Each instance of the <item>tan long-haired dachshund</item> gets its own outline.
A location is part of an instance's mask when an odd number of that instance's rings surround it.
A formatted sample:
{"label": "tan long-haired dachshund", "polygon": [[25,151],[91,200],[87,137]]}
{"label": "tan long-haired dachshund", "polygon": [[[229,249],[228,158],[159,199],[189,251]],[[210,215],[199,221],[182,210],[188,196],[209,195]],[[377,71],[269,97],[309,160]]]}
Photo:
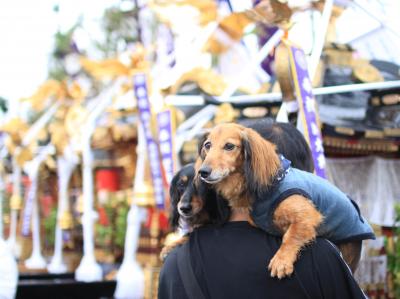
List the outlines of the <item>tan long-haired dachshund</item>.
{"label": "tan long-haired dachshund", "polygon": [[[283,171],[280,158],[273,144],[263,138],[255,131],[237,124],[231,124],[218,125],[205,135],[199,146],[199,152],[202,162],[198,169],[198,174],[202,180],[213,187],[217,193],[227,200],[232,209],[245,209],[250,213],[255,224],[270,233],[276,233],[282,235],[282,245],[268,265],[272,275],[280,278],[290,275],[294,269],[294,264],[302,247],[314,239],[318,235],[325,237],[337,243],[343,243],[348,252],[344,257],[350,265],[356,251],[359,255],[360,248],[355,248],[349,240],[360,240],[374,237],[372,229],[359,213],[349,198],[342,192],[325,180],[317,176],[300,170],[289,168]],[[346,215],[345,219],[335,218],[337,213]],[[287,184],[296,186],[288,189]],[[309,185],[312,191],[306,191]],[[274,197],[277,202],[271,202]]]}

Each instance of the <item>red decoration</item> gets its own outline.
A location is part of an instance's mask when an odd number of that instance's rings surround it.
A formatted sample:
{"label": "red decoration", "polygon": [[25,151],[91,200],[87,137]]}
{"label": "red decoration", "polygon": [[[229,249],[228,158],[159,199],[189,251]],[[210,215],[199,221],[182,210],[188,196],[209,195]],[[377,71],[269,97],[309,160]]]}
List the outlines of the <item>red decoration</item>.
{"label": "red decoration", "polygon": [[31,184],[31,182],[28,176],[22,176],[22,185],[26,188],[28,188]]}
{"label": "red decoration", "polygon": [[8,194],[12,194],[13,190],[13,184],[10,182],[6,184],[6,191]]}
{"label": "red decoration", "polygon": [[103,190],[111,192],[114,192],[119,190],[119,173],[118,169],[112,168],[108,168],[104,169],[100,169],[96,171],[96,186],[98,191]]}
{"label": "red decoration", "polygon": [[168,218],[165,212],[166,211],[161,211],[159,215],[160,228],[163,230],[164,230],[168,229],[169,221],[168,223]]}
{"label": "red decoration", "polygon": [[158,214],[158,219],[159,225],[160,230],[167,230],[168,228],[168,219],[166,215],[165,211],[157,210],[158,213],[157,213],[156,214],[155,208],[148,208],[147,219],[145,225],[146,228],[150,228],[154,215],[156,215]]}
{"label": "red decoration", "polygon": [[[29,188],[29,187],[31,183],[29,177],[24,175],[21,179],[21,184],[22,188]],[[12,194],[13,192],[13,184],[12,182],[8,182],[5,189],[7,193]]]}
{"label": "red decoration", "polygon": [[104,226],[108,226],[109,225],[109,221],[107,213],[104,207],[100,207],[98,208],[99,218],[99,223]]}
{"label": "red decoration", "polygon": [[48,194],[44,195],[43,195],[40,200],[41,202],[41,208],[44,217],[48,217],[49,213],[50,213],[52,208],[54,205],[54,201],[52,196]]}

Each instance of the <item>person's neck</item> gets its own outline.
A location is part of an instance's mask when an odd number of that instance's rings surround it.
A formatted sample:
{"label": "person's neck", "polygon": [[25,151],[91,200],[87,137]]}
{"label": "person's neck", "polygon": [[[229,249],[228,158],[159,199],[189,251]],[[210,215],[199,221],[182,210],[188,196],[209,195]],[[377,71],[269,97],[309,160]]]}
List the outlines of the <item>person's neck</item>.
{"label": "person's neck", "polygon": [[229,220],[230,222],[241,221],[247,221],[251,223],[253,223],[252,222],[248,208],[231,208],[231,215]]}

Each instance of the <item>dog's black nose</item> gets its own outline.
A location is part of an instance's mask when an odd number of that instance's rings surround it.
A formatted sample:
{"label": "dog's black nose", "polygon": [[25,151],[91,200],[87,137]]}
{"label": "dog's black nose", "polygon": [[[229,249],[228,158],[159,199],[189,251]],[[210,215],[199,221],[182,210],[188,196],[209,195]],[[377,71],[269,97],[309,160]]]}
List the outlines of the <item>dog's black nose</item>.
{"label": "dog's black nose", "polygon": [[192,211],[192,207],[189,203],[188,205],[184,205],[180,207],[181,212],[184,214],[188,214]]}
{"label": "dog's black nose", "polygon": [[212,170],[211,169],[210,167],[204,166],[199,169],[199,173],[202,178],[206,178],[210,176],[208,175],[210,175]]}

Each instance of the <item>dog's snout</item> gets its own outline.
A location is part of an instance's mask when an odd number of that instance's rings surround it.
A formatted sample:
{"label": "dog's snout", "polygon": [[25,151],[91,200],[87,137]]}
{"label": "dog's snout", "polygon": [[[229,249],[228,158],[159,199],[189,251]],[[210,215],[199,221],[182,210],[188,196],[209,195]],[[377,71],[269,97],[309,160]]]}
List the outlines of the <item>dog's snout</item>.
{"label": "dog's snout", "polygon": [[191,204],[186,204],[188,205],[183,205],[180,207],[180,211],[184,214],[189,214],[192,210],[192,208]]}
{"label": "dog's snout", "polygon": [[212,169],[210,167],[206,166],[202,166],[199,170],[200,171],[198,171],[201,177],[204,178],[208,178],[211,173]]}

